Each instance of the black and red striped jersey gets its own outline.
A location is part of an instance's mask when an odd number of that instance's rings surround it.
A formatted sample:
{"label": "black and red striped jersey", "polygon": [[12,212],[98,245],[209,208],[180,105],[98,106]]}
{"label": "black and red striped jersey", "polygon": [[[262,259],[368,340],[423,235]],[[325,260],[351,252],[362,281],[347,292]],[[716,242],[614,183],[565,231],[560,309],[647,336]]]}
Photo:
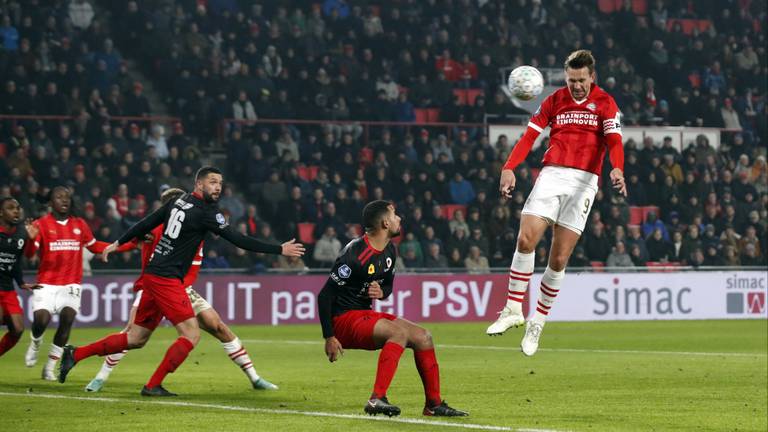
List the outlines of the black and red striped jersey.
{"label": "black and red striped jersey", "polygon": [[350,310],[372,310],[372,300],[368,295],[369,285],[374,281],[378,282],[384,292],[384,298],[388,297],[392,291],[397,253],[395,245],[391,242],[382,250],[377,250],[371,246],[366,235],[350,241],[341,251],[333,266],[328,279],[320,295],[319,306],[319,314],[325,338],[333,335],[332,318]]}
{"label": "black and red striped jersey", "polygon": [[8,230],[0,227],[0,291],[13,291],[14,287],[13,282],[16,281],[19,286],[23,285],[22,271],[20,263],[20,259],[28,239],[28,234],[23,224],[20,224]]}

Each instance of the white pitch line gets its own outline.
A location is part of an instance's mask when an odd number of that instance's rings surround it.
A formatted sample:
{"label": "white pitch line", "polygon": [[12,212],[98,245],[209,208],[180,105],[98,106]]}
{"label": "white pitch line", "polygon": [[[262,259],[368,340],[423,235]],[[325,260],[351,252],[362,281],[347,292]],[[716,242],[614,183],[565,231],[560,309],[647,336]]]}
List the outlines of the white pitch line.
{"label": "white pitch line", "polygon": [[0,396],[42,398],[114,403],[122,403],[146,405],[160,405],[210,409],[230,411],[236,411],[269,414],[294,415],[313,417],[323,417],[355,420],[376,421],[400,423],[421,425],[450,427],[464,429],[499,431],[532,432],[560,432],[555,430],[526,428],[514,429],[509,427],[466,423],[455,423],[443,421],[435,421],[419,419],[374,417],[361,415],[336,413],[316,411],[307,411],[280,409],[257,408],[229,405],[171,401],[155,400],[150,401],[112,398],[73,396],[38,393],[22,393],[0,392]]}
{"label": "white pitch line", "polygon": [[[559,348],[542,348],[538,351],[559,352],[586,353],[617,354],[634,354],[657,355],[709,356],[714,357],[724,356],[729,357],[764,357],[768,356],[766,353],[720,352],[655,351],[633,350],[586,349]],[[520,347],[498,346],[468,345],[442,344],[437,344],[437,348],[462,349],[487,350],[496,351],[519,351]],[[245,343],[264,343],[294,345],[322,345],[322,342],[306,340],[280,340],[258,339],[242,339],[241,341]]]}

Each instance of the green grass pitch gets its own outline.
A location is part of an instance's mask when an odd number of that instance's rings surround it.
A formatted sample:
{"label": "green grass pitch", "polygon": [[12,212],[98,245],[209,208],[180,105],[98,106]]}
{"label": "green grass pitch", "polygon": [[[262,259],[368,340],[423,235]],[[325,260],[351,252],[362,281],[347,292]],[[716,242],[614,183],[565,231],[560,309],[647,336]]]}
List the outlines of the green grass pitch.
{"label": "green grass pitch", "polygon": [[[487,323],[451,323],[426,325],[434,334],[441,371],[443,396],[452,406],[470,411],[469,418],[442,420],[422,417],[423,394],[411,351],[405,351],[388,396],[404,410],[399,422],[363,416],[362,409],[372,387],[378,353],[349,350],[338,363],[331,364],[325,359],[319,326],[234,327],[247,348],[260,374],[282,387],[276,392],[253,391],[242,372],[229,361],[218,343],[206,334],[183,366],[166,380],[166,387],[182,396],[162,400],[141,398],[138,393],[176,335],[171,328],[160,328],[145,349],[128,353],[100,394],[85,393],[83,389],[99,368],[102,359],[91,358],[76,366],[65,385],[40,380],[41,362],[33,368],[24,367],[23,356],[29,339],[26,333],[19,345],[0,359],[0,398],[4,423],[19,431],[90,430],[335,431],[525,430],[540,431],[768,431],[768,320],[746,321],[676,321],[580,323],[549,323],[545,329],[539,354],[526,359],[518,350],[522,329],[511,329],[503,337],[489,338],[484,333]],[[83,344],[106,334],[110,329],[74,329],[72,343]],[[54,331],[49,329],[42,353],[46,352]]]}

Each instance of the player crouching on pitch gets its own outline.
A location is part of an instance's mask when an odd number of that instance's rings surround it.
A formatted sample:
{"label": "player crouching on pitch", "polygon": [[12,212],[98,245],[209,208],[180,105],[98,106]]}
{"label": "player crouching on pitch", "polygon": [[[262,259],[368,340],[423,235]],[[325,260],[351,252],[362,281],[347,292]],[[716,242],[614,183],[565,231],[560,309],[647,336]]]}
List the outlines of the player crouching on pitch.
{"label": "player crouching on pitch", "polygon": [[423,383],[426,399],[423,414],[427,416],[468,416],[467,412],[454,409],[441,399],[438,364],[436,360],[433,342],[429,331],[409,321],[390,314],[372,311],[373,299],[385,299],[392,293],[396,250],[390,239],[399,235],[401,218],[395,214],[394,206],[390,202],[379,200],[367,204],[363,211],[363,222],[366,232],[363,236],[352,241],[342,250],[333,267],[330,276],[318,297],[319,314],[325,345],[325,351],[330,361],[335,362],[343,352],[343,348],[373,350],[381,349],[373,391],[364,409],[369,415],[384,414],[390,416],[400,415],[400,408],[389,403],[385,394],[393,378],[400,358],[406,347],[413,349],[416,366]]}

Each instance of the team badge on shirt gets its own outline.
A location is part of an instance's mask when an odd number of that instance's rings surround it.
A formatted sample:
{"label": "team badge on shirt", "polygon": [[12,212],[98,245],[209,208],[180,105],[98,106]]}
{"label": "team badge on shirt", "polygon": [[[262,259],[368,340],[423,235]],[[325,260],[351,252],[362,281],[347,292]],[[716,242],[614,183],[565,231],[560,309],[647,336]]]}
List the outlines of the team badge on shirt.
{"label": "team badge on shirt", "polygon": [[596,105],[594,103],[590,103],[586,105],[586,108],[590,110],[591,111],[595,111],[596,109]]}
{"label": "team badge on shirt", "polygon": [[370,264],[368,268],[368,274],[370,275],[375,273],[375,268],[373,264]]}
{"label": "team badge on shirt", "polygon": [[349,266],[345,264],[341,266],[340,266],[338,270],[338,273],[341,278],[349,278],[351,274],[351,270]]}
{"label": "team badge on shirt", "polygon": [[79,228],[75,228],[73,231],[76,235],[80,235],[81,234],[81,230]]}

